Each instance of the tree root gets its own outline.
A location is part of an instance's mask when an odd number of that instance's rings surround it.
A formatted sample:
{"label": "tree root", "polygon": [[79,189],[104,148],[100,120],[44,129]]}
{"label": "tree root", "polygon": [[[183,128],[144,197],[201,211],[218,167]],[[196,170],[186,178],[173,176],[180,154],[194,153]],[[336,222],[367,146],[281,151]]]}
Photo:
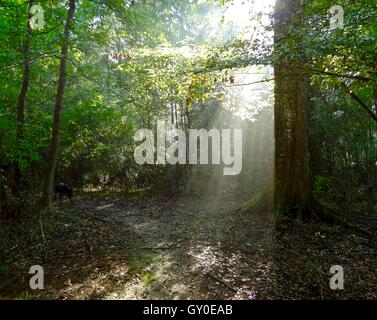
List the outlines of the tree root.
{"label": "tree root", "polygon": [[371,236],[371,234],[364,230],[350,223],[340,214],[339,209],[335,207],[317,199],[313,199],[310,204],[309,207],[310,212],[310,216],[316,216],[320,221],[333,224],[336,224],[346,228],[363,235]]}

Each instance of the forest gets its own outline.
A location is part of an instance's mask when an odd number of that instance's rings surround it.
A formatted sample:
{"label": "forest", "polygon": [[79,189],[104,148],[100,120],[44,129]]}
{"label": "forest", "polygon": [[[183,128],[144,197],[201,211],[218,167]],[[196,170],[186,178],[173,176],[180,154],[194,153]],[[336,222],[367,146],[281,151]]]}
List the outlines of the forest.
{"label": "forest", "polygon": [[377,1],[371,0],[151,0],[0,0],[0,300],[7,300],[294,300],[324,300],[377,299]]}

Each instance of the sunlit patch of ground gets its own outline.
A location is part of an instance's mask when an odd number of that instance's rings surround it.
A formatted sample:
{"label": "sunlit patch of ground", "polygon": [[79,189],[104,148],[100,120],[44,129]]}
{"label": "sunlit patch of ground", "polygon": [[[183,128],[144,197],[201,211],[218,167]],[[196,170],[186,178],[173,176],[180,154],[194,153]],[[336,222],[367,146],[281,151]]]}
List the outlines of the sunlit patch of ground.
{"label": "sunlit patch of ground", "polygon": [[[35,248],[23,251],[19,242],[8,265],[12,273],[2,267],[1,296],[23,299],[212,299],[324,299],[376,298],[377,276],[377,263],[374,238],[368,236],[376,227],[376,222],[363,217],[360,223],[367,227],[367,234],[358,234],[337,226],[317,223],[282,225],[276,230],[273,226],[271,211],[243,211],[239,206],[248,197],[237,192],[238,188],[227,181],[228,192],[219,197],[217,191],[212,195],[208,192],[193,196],[183,195],[171,198],[149,199],[147,204],[140,206],[132,200],[123,198],[103,199],[77,199],[72,206],[66,204],[65,211],[57,211],[45,219],[45,232],[47,244]],[[44,265],[46,288],[38,293],[28,289],[28,266],[37,263]],[[345,290],[332,291],[329,287],[329,267],[334,264],[343,265],[346,273]]]}
{"label": "sunlit patch of ground", "polygon": [[[120,201],[111,210],[132,230],[131,234],[136,236],[128,241],[134,244],[134,261],[130,263],[135,265],[129,273],[132,277],[122,289],[116,288],[103,298],[110,299],[236,299],[254,299],[258,297],[260,287],[268,276],[269,260],[267,256],[266,241],[270,241],[267,229],[271,227],[271,218],[269,213],[252,216],[247,222],[238,209],[248,196],[237,194],[237,182],[220,177],[215,183],[216,187],[200,195],[186,196],[155,202],[151,201],[147,207],[141,210],[132,206],[125,207]],[[240,228],[239,224],[248,225],[253,234],[245,234],[246,229]],[[119,207],[127,208],[122,211],[118,211]],[[228,191],[219,193],[222,188]],[[259,219],[264,221],[261,225]]]}

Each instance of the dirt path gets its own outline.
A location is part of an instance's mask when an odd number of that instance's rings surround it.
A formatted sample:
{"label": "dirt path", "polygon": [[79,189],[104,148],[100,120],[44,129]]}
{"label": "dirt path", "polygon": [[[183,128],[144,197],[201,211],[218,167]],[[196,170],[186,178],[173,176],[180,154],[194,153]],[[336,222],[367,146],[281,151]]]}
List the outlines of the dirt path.
{"label": "dirt path", "polygon": [[[270,267],[272,262],[271,249],[271,236],[272,222],[270,213],[262,212],[252,215],[244,215],[240,209],[249,196],[240,194],[237,182],[231,181],[217,183],[215,189],[207,188],[207,192],[198,191],[184,193],[177,197],[133,201],[118,199],[78,199],[71,209],[82,215],[89,214],[101,225],[108,225],[113,240],[106,244],[93,240],[92,249],[93,260],[77,263],[77,259],[72,259],[76,264],[76,269],[66,261],[67,274],[51,269],[53,281],[61,281],[65,278],[63,286],[57,291],[55,286],[52,290],[45,292],[44,296],[63,299],[77,298],[128,299],[252,299],[264,295],[266,290],[271,290],[271,280]],[[85,276],[75,277],[75,273],[82,274],[85,263],[89,269]],[[110,257],[112,262],[104,267],[97,260],[105,260]]]}
{"label": "dirt path", "polygon": [[242,200],[230,192],[216,198],[205,195],[201,197],[181,197],[160,202],[147,202],[136,205],[119,202],[114,204],[101,203],[93,210],[100,210],[102,215],[115,220],[127,230],[132,253],[131,272],[136,275],[127,284],[126,290],[116,290],[106,298],[133,299],[189,299],[254,298],[257,294],[263,278],[268,269],[270,257],[264,249],[269,246],[270,217],[267,213],[250,218],[246,221],[238,209]]}
{"label": "dirt path", "polygon": [[[188,198],[180,197],[175,201],[151,206],[142,210],[133,208],[127,211],[121,211],[119,219],[134,231],[134,239],[130,239],[135,245],[136,259],[149,259],[150,263],[146,268],[147,274],[143,277],[145,281],[133,280],[126,292],[118,293],[118,298],[188,299],[253,298],[257,293],[264,274],[268,269],[270,256],[263,252],[269,245],[269,233],[271,226],[269,215],[256,216],[246,222],[239,210],[241,200],[230,192],[217,199],[210,198],[206,195],[200,198]],[[247,230],[241,227],[251,226],[253,236],[243,233]],[[152,281],[148,281],[148,272]]]}

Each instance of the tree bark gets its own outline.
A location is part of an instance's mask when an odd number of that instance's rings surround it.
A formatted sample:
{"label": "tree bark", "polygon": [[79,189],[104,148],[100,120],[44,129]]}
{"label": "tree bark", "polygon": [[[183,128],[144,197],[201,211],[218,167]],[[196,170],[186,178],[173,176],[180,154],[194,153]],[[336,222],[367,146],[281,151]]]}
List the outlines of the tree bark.
{"label": "tree bark", "polygon": [[294,0],[277,0],[275,12],[275,48],[278,56],[275,65],[275,184],[275,213],[277,218],[288,217],[300,220],[306,219],[308,214],[311,200],[311,183],[308,157],[307,120],[305,101],[305,75],[302,63],[296,58],[291,58],[285,54],[279,53],[279,49],[284,45],[288,35],[288,29],[290,24],[300,8],[300,1]]}
{"label": "tree bark", "polygon": [[76,5],[75,0],[69,0],[69,5],[68,14],[65,27],[64,32],[61,50],[61,55],[59,77],[57,91],[56,95],[54,117],[52,137],[51,141],[50,152],[47,169],[46,180],[46,184],[45,197],[46,203],[50,208],[52,199],[52,193],[58,155],[61,120],[61,113],[63,105],[64,94],[66,82],[66,72],[70,32],[72,28],[73,20]]}
{"label": "tree bark", "polygon": [[23,132],[23,128],[25,120],[25,108],[26,96],[29,88],[30,72],[30,46],[31,30],[30,26],[29,21],[31,17],[30,10],[33,4],[33,0],[29,0],[29,18],[27,24],[27,28],[26,35],[23,48],[23,57],[24,61],[23,76],[23,81],[22,86],[20,90],[18,99],[17,118],[18,125],[17,130],[17,138],[22,140]]}
{"label": "tree bark", "polygon": [[[17,111],[17,129],[16,136],[17,144],[20,144],[24,136],[25,112],[25,106],[27,93],[29,88],[30,76],[30,48],[31,30],[29,22],[31,17],[30,10],[33,4],[34,0],[29,0],[29,7],[27,25],[26,33],[24,42],[23,47],[23,79],[18,98]],[[21,174],[19,164],[17,160],[13,163],[13,170],[14,188],[13,193],[16,194],[19,192]]]}

